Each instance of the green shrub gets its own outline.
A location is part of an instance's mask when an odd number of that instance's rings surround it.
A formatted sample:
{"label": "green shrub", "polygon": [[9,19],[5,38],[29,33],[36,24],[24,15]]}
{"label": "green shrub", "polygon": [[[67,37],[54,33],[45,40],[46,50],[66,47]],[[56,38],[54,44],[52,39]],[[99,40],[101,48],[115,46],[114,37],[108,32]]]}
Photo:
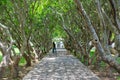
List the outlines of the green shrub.
{"label": "green shrub", "polygon": [[3,57],[2,56],[0,52],[0,62],[1,62]]}
{"label": "green shrub", "polygon": [[117,60],[118,63],[120,63],[120,57],[118,57]]}
{"label": "green shrub", "polygon": [[119,77],[118,75],[117,80],[120,80],[120,76]]}
{"label": "green shrub", "polygon": [[21,66],[24,66],[26,63],[26,59],[25,61],[24,57],[22,57],[19,62],[20,67]]}

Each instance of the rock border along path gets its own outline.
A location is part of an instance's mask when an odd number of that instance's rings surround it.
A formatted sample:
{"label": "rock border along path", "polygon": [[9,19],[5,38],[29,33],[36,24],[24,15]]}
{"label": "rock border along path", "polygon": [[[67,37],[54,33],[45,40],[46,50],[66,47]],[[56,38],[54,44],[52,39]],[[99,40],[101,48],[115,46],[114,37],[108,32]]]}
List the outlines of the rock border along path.
{"label": "rock border along path", "polygon": [[56,54],[52,54],[51,52],[44,58],[41,60],[39,64],[34,67],[34,69],[29,72],[23,79],[24,80],[100,80],[94,73],[85,66],[77,59],[74,56],[70,55],[66,55],[67,51],[64,49],[58,49],[57,54],[56,56]]}

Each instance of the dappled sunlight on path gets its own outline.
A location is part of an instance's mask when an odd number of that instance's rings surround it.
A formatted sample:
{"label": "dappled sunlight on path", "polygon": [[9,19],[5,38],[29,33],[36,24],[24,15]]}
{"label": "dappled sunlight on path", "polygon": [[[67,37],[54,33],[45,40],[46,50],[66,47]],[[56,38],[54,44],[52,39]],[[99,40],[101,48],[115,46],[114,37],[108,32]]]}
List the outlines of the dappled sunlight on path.
{"label": "dappled sunlight on path", "polygon": [[68,52],[64,49],[57,49],[57,53],[54,53],[54,54],[50,51],[47,56],[42,59],[39,64],[35,66],[35,68],[26,75],[23,79],[24,80],[100,80],[96,75],[85,66],[77,59],[71,55],[66,55],[67,53]]}

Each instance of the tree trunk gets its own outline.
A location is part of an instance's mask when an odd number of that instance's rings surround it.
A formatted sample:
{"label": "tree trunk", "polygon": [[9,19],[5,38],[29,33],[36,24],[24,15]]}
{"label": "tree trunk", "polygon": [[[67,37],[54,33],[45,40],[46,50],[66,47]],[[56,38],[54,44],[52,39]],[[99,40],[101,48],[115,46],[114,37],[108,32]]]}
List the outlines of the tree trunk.
{"label": "tree trunk", "polygon": [[24,53],[23,56],[25,59],[27,63],[26,62],[26,67],[32,66],[31,65],[31,59],[29,55]]}
{"label": "tree trunk", "polygon": [[120,34],[118,34],[117,36],[116,34],[115,41],[115,48],[118,52],[120,57]]}
{"label": "tree trunk", "polygon": [[5,68],[4,67],[0,67],[0,79],[2,79],[4,75],[5,72]]}
{"label": "tree trunk", "polygon": [[13,66],[11,66],[13,74],[13,78],[17,78],[19,75],[19,68],[18,70],[19,66],[20,56],[16,56],[14,60],[14,62]]}
{"label": "tree trunk", "polygon": [[[83,7],[81,2],[78,0],[74,0],[78,8],[79,12],[81,12],[82,15],[85,19],[87,24],[92,36],[93,36],[94,44],[96,48],[97,49],[99,54],[104,62],[108,63],[109,65],[113,67],[120,73],[120,64],[119,64],[113,59],[111,55],[106,55],[107,53],[106,54],[102,46],[96,33],[94,27],[93,29],[93,25],[92,25],[90,20],[86,12]],[[108,54],[110,54],[109,52]]]}

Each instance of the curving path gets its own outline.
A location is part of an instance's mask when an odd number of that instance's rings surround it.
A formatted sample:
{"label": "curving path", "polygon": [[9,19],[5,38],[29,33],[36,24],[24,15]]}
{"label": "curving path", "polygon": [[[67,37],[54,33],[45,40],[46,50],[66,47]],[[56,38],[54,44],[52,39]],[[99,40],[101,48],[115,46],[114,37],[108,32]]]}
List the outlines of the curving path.
{"label": "curving path", "polygon": [[53,54],[52,55],[51,50],[46,57],[41,60],[39,64],[35,66],[35,68],[28,73],[23,79],[24,80],[100,80],[94,73],[85,66],[77,59],[71,55],[66,55],[67,51],[64,49],[57,49],[57,54]]}

